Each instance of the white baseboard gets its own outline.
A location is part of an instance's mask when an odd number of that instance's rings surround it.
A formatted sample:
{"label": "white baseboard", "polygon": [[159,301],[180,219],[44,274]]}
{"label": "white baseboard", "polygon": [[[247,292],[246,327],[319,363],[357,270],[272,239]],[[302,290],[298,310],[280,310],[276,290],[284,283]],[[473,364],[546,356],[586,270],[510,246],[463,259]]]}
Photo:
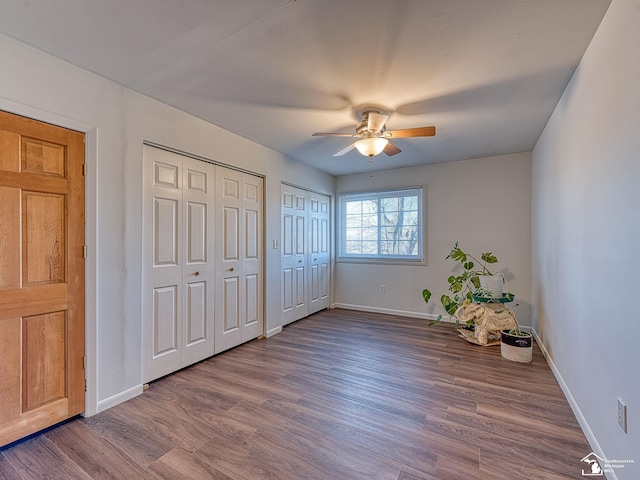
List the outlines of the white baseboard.
{"label": "white baseboard", "polygon": [[[534,338],[545,358],[560,387],[564,394],[591,448],[593,453],[602,458],[606,458],[604,453],[571,392],[543,342],[541,340],[536,330],[531,329]],[[614,470],[606,474],[607,480],[619,480]],[[585,452],[586,456],[589,452]]]}
{"label": "white baseboard", "polygon": [[99,401],[97,411],[98,413],[106,410],[110,408],[133,398],[143,393],[143,385],[141,384],[136,386],[119,393],[106,399]]}
{"label": "white baseboard", "polygon": [[[420,312],[409,311],[368,306],[340,303],[335,303],[332,307],[353,310],[357,310],[367,312],[377,313],[400,316],[417,318],[421,318],[429,320],[437,320],[438,315]],[[442,321],[446,321],[444,317],[443,317]]]}
{"label": "white baseboard", "polygon": [[267,338],[268,338],[277,334],[281,333],[283,329],[282,326],[278,326],[278,327],[266,331],[265,336]]}

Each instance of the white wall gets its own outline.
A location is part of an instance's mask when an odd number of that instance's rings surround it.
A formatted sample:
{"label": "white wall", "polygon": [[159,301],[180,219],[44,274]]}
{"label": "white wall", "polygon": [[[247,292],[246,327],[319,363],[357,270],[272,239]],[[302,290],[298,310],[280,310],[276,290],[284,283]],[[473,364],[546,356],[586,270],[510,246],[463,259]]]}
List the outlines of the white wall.
{"label": "white wall", "polygon": [[[336,187],[337,194],[370,190],[422,186],[426,201],[427,233],[427,265],[377,265],[340,262],[336,264],[334,302],[338,306],[429,318],[445,313],[435,293],[447,293],[447,280],[454,266],[453,262],[444,260],[457,240],[465,251],[478,256],[483,252],[491,251],[499,258],[498,271],[504,271],[508,289],[516,295],[518,306],[514,307],[519,321],[524,325],[530,325],[531,311],[530,257],[531,153],[522,153],[376,172],[371,179],[368,173],[338,177]],[[435,295],[428,306],[423,300],[421,294],[422,288],[430,288]],[[379,285],[386,285],[386,294],[379,294]],[[380,162],[393,160],[381,158]]]}
{"label": "white wall", "polygon": [[[640,3],[636,0],[614,0],[555,111],[533,153],[533,205],[532,224],[534,325],[565,388],[596,452],[609,458],[635,460],[635,464],[617,470],[618,479],[640,479],[640,315],[634,301],[640,285],[640,65],[638,54],[640,43]],[[616,397],[621,397],[629,407],[627,435],[617,426]]]}
{"label": "white wall", "polygon": [[[267,247],[280,237],[280,182],[285,181],[326,193],[333,194],[334,178],[268,149],[56,59],[0,34],[0,109],[82,131],[87,132],[86,239],[88,245],[87,272],[87,351],[88,357],[86,414],[92,414],[141,392],[141,294],[142,210],[142,141],[147,140],[251,171],[265,176],[265,238]],[[267,249],[265,274],[266,328],[272,329],[280,325],[280,250]]]}

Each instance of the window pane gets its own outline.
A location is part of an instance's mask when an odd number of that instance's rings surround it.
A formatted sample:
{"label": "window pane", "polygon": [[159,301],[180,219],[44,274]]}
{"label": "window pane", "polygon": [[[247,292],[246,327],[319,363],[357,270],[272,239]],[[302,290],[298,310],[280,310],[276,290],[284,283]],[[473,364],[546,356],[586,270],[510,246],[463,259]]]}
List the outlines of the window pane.
{"label": "window pane", "polygon": [[420,221],[420,190],[411,189],[406,191],[360,194],[342,196],[340,204],[342,206],[340,238],[340,254],[344,256],[383,258],[405,257],[416,259],[421,259],[420,234],[421,230]]}

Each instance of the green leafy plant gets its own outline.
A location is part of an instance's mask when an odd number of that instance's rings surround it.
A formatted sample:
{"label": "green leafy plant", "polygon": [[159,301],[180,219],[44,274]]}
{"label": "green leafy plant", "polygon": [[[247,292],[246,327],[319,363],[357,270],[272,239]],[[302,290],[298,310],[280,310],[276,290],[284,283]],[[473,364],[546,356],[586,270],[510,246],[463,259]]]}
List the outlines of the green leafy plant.
{"label": "green leafy plant", "polygon": [[[449,276],[447,280],[449,285],[448,289],[451,294],[442,294],[440,297],[440,302],[449,316],[453,316],[459,307],[467,305],[473,301],[473,294],[483,296],[483,291],[480,284],[479,276],[484,275],[494,275],[486,266],[499,262],[497,257],[490,252],[481,253],[480,260],[461,249],[457,241],[452,250],[445,258],[445,260],[452,260],[458,264],[463,269],[459,274]],[[433,295],[430,289],[423,289],[422,294],[424,301],[428,303]],[[433,325],[439,323],[443,316],[439,315],[437,319],[428,324]],[[473,321],[467,322],[469,327],[473,327]],[[512,296],[509,292],[506,296]]]}

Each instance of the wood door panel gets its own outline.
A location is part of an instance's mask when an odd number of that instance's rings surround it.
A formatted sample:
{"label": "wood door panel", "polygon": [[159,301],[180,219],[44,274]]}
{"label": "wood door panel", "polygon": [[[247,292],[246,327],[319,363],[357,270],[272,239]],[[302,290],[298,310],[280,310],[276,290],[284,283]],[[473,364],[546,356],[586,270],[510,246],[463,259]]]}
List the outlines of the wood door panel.
{"label": "wood door panel", "polygon": [[9,114],[0,111],[0,370],[2,377],[0,400],[0,446],[80,413],[84,408],[85,301],[84,296],[85,263],[84,256],[84,136],[80,133]]}
{"label": "wood door panel", "polygon": [[23,399],[23,412],[29,411],[63,397],[66,390],[65,379],[66,322],[65,312],[55,312],[46,314],[22,318],[22,337]]}
{"label": "wood door panel", "polygon": [[20,231],[21,218],[20,211],[21,193],[18,188],[0,187],[0,246],[0,273],[0,291],[20,288],[21,274],[20,275],[21,265],[19,256],[14,253],[20,251],[20,236],[14,233]]}
{"label": "wood door panel", "polygon": [[32,192],[23,192],[22,206],[23,224],[22,232],[23,274],[23,287],[49,283],[61,283],[65,281],[66,253],[66,245],[65,234],[66,230],[65,211],[65,197],[61,195],[43,194]]}
{"label": "wood door panel", "polygon": [[21,351],[20,318],[8,318],[0,321],[0,352],[2,352],[2,362],[0,362],[0,377],[2,380],[2,388],[0,388],[0,420],[0,425],[12,419],[19,417],[21,413]]}
{"label": "wood door panel", "polygon": [[22,137],[21,148],[22,155],[21,164],[23,172],[31,172],[66,177],[66,146],[26,137]]}
{"label": "wood door panel", "polygon": [[0,156],[0,171],[20,172],[20,135],[17,133],[0,129],[0,151],[3,153]]}
{"label": "wood door panel", "polygon": [[51,311],[63,311],[68,309],[68,305],[69,289],[67,284],[50,284],[46,285],[33,286],[27,289],[26,288],[6,290],[0,290],[0,304],[2,307],[0,310],[0,320],[6,318],[10,318],[18,316],[29,316],[47,313]]}
{"label": "wood door panel", "polygon": [[69,183],[66,178],[50,177],[24,172],[0,171],[0,186],[4,186],[18,188],[25,191],[37,191],[64,195],[68,193]]}

